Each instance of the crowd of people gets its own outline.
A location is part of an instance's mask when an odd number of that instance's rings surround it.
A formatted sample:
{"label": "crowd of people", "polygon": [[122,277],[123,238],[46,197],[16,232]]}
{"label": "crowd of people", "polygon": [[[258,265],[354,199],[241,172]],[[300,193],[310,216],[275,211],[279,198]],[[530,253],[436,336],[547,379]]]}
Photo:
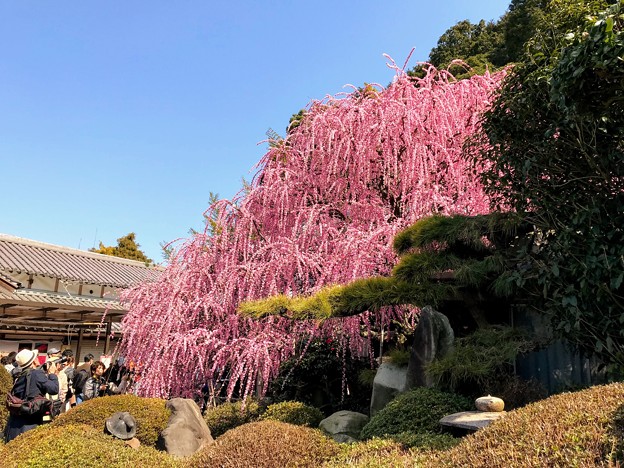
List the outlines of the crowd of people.
{"label": "crowd of people", "polygon": [[12,395],[26,401],[41,397],[48,399],[53,403],[49,406],[55,409],[39,414],[10,414],[3,439],[8,442],[19,435],[52,419],[56,412],[60,413],[65,412],[87,400],[108,395],[127,393],[131,390],[134,376],[134,370],[125,366],[122,357],[115,361],[114,365],[108,367],[101,361],[95,361],[93,354],[84,355],[84,362],[77,366],[71,349],[67,349],[62,352],[54,347],[47,351],[45,362],[40,365],[37,350],[23,349],[17,353],[13,352],[6,356],[0,361],[13,378]]}

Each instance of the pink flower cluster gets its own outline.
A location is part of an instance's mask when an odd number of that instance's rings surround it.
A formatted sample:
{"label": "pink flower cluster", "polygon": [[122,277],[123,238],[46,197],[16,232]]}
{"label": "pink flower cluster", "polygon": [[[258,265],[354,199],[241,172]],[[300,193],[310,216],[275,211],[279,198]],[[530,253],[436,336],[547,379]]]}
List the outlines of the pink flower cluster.
{"label": "pink flower cluster", "polygon": [[400,71],[387,89],[312,102],[304,119],[284,140],[275,143],[260,161],[250,188],[230,200],[221,200],[209,208],[207,215],[217,218],[212,234],[198,234],[179,247],[159,280],[129,289],[122,298],[130,309],[123,322],[124,336],[120,352],[141,366],[143,375],[138,392],[147,396],[189,395],[210,379],[229,377],[228,393],[264,392],[283,361],[293,355],[296,341],[314,336],[331,337],[338,349],[349,349],[354,356],[369,355],[371,346],[364,333],[376,319],[385,321],[414,310],[394,308],[320,323],[272,317],[259,321],[240,318],[236,311],[239,302],[282,293],[292,295],[313,292],[329,284],[346,283],[358,278],[388,274],[396,261],[391,245],[395,233],[422,217],[434,213],[471,215],[488,212],[489,203],[469,163],[462,159],[462,146],[466,137],[479,130],[479,114],[488,107],[491,93],[498,86],[503,74],[479,76],[457,82],[447,72],[431,69],[426,77],[415,82]]}

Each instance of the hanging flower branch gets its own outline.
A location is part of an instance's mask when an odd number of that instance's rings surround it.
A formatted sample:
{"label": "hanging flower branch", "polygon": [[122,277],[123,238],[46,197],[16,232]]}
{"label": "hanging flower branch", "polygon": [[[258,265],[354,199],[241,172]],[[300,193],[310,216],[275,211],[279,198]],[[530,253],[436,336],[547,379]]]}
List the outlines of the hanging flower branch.
{"label": "hanging flower branch", "polygon": [[229,378],[229,395],[236,391],[246,395],[258,385],[261,392],[277,373],[280,363],[294,354],[297,339],[328,335],[348,347],[354,357],[368,354],[371,345],[360,333],[381,317],[387,322],[415,309],[389,308],[345,318],[295,321],[276,316],[255,320],[238,316],[236,310],[240,302],[281,294],[288,297],[315,292],[325,287],[375,275],[387,275],[397,259],[391,246],[394,234],[422,217],[433,213],[473,215],[488,212],[489,202],[469,163],[462,159],[462,146],[466,137],[479,130],[479,114],[488,107],[491,93],[499,84],[503,74],[476,76],[458,82],[447,72],[430,68],[426,77],[414,80],[396,67],[397,77],[386,90],[375,84],[342,97],[313,102],[280,144],[271,146],[259,163],[252,184],[230,201],[222,200],[211,206],[206,214],[213,221],[210,232],[195,236],[181,246],[158,281],[144,284],[127,291],[122,298],[130,309],[123,322],[124,336],[121,352],[141,366],[143,373],[138,392],[150,396],[189,395],[209,379]]}

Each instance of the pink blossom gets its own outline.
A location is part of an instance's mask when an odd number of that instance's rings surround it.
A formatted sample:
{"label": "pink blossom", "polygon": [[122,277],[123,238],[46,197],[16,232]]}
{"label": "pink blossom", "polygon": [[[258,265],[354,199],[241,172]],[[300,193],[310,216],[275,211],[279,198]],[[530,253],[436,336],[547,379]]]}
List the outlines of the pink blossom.
{"label": "pink blossom", "polygon": [[462,158],[462,146],[466,137],[479,130],[479,118],[503,74],[490,74],[456,82],[448,72],[430,69],[425,78],[413,80],[397,67],[393,85],[364,97],[355,92],[344,97],[311,102],[304,120],[278,145],[272,146],[257,165],[257,172],[248,191],[242,191],[232,200],[221,200],[209,208],[205,215],[217,217],[215,235],[198,234],[181,245],[158,281],[142,284],[126,292],[122,298],[130,309],[123,321],[124,336],[120,352],[143,367],[138,393],[149,396],[189,395],[208,380],[229,377],[228,395],[233,395],[236,385],[243,394],[266,391],[268,382],[277,374],[280,363],[294,354],[296,341],[319,336],[337,341],[343,352],[347,347],[355,357],[371,355],[370,342],[363,331],[370,330],[371,323],[389,323],[393,318],[416,312],[413,308],[389,308],[376,314],[368,312],[355,317],[317,322],[270,317],[260,321],[241,318],[235,313],[239,302],[279,294],[294,295],[314,292],[326,285],[350,282],[359,278],[388,274],[396,261],[391,244],[395,233],[422,217],[435,213],[473,215],[488,212],[489,202],[470,164]]}

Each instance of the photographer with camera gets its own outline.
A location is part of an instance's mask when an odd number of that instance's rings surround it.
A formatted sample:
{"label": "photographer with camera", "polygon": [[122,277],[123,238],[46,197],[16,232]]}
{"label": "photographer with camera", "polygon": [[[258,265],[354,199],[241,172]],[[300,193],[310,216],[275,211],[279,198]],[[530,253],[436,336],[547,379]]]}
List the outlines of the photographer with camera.
{"label": "photographer with camera", "polygon": [[[45,367],[38,367],[38,362],[37,360],[38,352],[35,350],[22,349],[16,356],[16,361],[21,371],[17,377],[10,393],[24,400],[31,400],[37,397],[42,397],[46,394],[58,394],[59,390],[59,384],[57,375],[58,371],[55,363],[51,362]],[[24,432],[35,428],[42,423],[43,413],[28,415],[22,415],[10,414],[5,431],[5,441],[8,442]]]}
{"label": "photographer with camera", "polygon": [[117,388],[113,383],[107,383],[103,376],[105,369],[105,365],[100,361],[95,361],[91,366],[91,377],[86,382],[83,389],[84,401],[100,396],[103,396],[109,394],[118,393]]}
{"label": "photographer with camera", "polygon": [[[57,371],[57,375],[59,383],[59,390],[57,395],[50,394],[46,396],[53,400],[58,400],[61,402],[57,404],[62,411],[65,405],[65,400],[69,387],[67,375],[63,370],[68,359],[64,356],[62,356],[60,350],[56,348],[50,348],[47,352],[47,360],[42,366],[46,371],[51,363],[55,364]],[[43,421],[46,421],[45,417]]]}

